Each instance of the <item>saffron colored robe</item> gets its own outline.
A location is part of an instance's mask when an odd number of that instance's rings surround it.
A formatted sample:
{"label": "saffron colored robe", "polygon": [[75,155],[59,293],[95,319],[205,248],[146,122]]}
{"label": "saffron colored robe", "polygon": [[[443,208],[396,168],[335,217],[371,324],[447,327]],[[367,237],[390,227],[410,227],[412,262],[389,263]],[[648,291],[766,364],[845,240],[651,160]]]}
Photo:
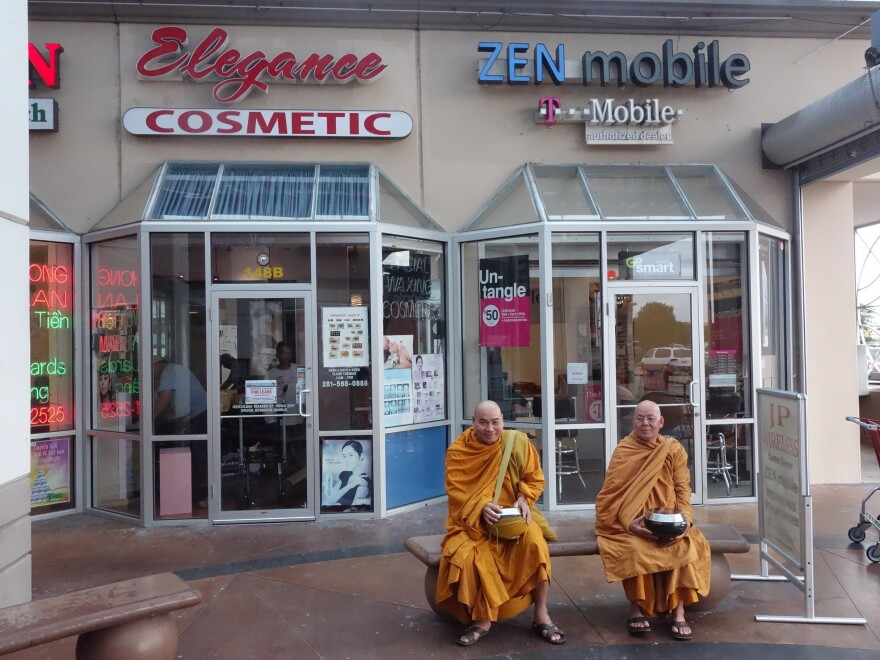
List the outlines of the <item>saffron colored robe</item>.
{"label": "saffron colored robe", "polygon": [[532,602],[531,591],[542,581],[549,581],[551,576],[550,559],[546,540],[557,540],[543,515],[533,505],[544,489],[544,477],[537,452],[525,434],[517,431],[499,499],[500,506],[512,507],[519,493],[525,498],[531,510],[532,520],[527,532],[517,541],[491,539],[482,517],[483,507],[493,500],[503,452],[504,439],[487,446],[479,442],[473,429],[467,429],[448,449],[446,457],[446,488],[448,500],[447,532],[442,541],[442,552],[435,598],[438,606],[465,624],[475,621],[495,621],[510,618],[525,610]]}
{"label": "saffron colored robe", "polygon": [[[619,443],[612,456],[602,488],[596,500],[596,531],[599,549],[608,582],[623,581],[628,598],[638,602],[650,617],[656,612],[671,611],[681,599],[688,604],[709,593],[711,557],[709,543],[698,529],[692,526],[683,538],[666,542],[642,538],[628,531],[633,520],[657,507],[677,508],[692,522],[690,482],[686,450],[676,439],[659,436],[657,445],[652,448],[639,441],[631,433]],[[662,584],[648,576],[664,573]]]}

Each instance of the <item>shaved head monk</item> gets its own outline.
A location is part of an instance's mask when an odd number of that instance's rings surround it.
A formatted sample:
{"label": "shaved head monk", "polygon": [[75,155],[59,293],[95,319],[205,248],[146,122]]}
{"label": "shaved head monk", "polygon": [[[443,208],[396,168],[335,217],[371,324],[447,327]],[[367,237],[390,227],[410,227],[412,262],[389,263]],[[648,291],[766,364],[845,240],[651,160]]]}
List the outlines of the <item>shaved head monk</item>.
{"label": "shaved head monk", "polygon": [[[456,640],[459,645],[470,646],[487,635],[493,622],[516,616],[534,602],[533,631],[550,644],[564,643],[564,634],[549,618],[547,602],[551,572],[547,540],[556,540],[556,536],[534,504],[544,490],[544,477],[537,452],[524,432],[504,431],[502,411],[494,401],[483,401],[474,410],[473,426],[460,435],[446,453],[446,488],[448,500],[447,532],[442,542],[442,552],[436,594],[436,604],[468,627]],[[528,524],[528,530],[517,540],[490,538],[489,527],[500,519],[502,507],[517,507]],[[513,443],[498,503],[493,502],[505,446],[509,442]]]}
{"label": "shaved head monk", "polygon": [[[622,581],[626,597],[630,601],[627,629],[633,636],[651,633],[651,618],[663,614],[671,615],[670,626],[672,637],[677,640],[690,640],[693,634],[684,614],[684,607],[709,594],[711,557],[709,545],[702,533],[693,526],[690,501],[691,493],[686,449],[676,440],[658,434],[665,421],[656,402],[643,401],[635,408],[632,432],[622,440],[614,450],[602,488],[596,500],[596,530],[599,548],[608,582]],[[660,540],[642,524],[648,510],[660,507],[679,509],[688,521],[688,529],[673,540]]]}

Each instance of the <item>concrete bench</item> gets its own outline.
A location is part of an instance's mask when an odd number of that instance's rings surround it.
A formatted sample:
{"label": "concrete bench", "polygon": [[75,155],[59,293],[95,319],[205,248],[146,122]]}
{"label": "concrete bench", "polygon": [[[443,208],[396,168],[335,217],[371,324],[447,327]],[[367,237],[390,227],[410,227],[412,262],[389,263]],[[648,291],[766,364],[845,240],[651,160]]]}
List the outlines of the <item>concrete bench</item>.
{"label": "concrete bench", "polygon": [[177,656],[177,627],[170,615],[170,611],[195,605],[201,601],[201,595],[172,573],[162,573],[101,586],[0,609],[0,656],[9,653],[77,635],[76,658],[80,660],[118,658],[129,660],[174,660]]}
{"label": "concrete bench", "polygon": [[[712,609],[729,591],[731,580],[730,566],[724,553],[747,553],[751,544],[730,524],[700,524],[699,528],[710,543],[712,553],[711,570],[711,588],[709,596],[689,608],[698,611]],[[404,543],[405,548],[427,566],[424,585],[426,598],[432,609],[439,615],[447,619],[449,615],[436,607],[435,595],[441,552],[440,545],[443,535],[409,537]],[[551,557],[563,557],[593,555],[598,555],[598,546],[593,526],[588,526],[582,539],[574,540],[561,539],[548,544]]]}

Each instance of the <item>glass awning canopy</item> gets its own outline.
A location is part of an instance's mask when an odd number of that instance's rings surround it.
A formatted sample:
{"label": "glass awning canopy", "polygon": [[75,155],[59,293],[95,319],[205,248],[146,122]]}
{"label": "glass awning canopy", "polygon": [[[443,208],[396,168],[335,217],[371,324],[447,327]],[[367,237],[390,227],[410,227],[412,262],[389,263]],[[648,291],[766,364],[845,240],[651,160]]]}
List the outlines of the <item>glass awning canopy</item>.
{"label": "glass awning canopy", "polygon": [[539,222],[690,221],[753,221],[780,227],[778,223],[749,196],[714,165],[558,165],[526,164],[514,173],[491,199],[464,226],[463,231],[468,231]]}
{"label": "glass awning canopy", "polygon": [[135,223],[159,223],[171,221],[299,221],[388,223],[412,228],[444,230],[378,167],[372,164],[166,162],[96,225],[95,231]]}

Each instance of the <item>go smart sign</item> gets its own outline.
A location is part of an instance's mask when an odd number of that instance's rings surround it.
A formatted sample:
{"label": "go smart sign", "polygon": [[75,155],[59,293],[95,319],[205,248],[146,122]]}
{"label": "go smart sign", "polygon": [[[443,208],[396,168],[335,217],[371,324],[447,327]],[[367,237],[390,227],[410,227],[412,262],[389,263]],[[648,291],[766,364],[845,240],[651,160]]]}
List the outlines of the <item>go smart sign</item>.
{"label": "go smart sign", "polygon": [[745,86],[750,80],[745,75],[751,70],[747,55],[736,53],[723,58],[719,41],[714,40],[708,44],[698,41],[689,52],[676,52],[671,38],[663,43],[660,53],[642,51],[630,59],[621,52],[585,51],[579,60],[566,60],[565,44],[557,44],[554,54],[543,44],[488,42],[478,43],[478,53],[488,53],[488,57],[479,61],[478,82],[489,84],[542,84],[546,79],[556,85],[567,83],[580,83],[587,86],[597,83],[605,87],[615,80],[620,88],[630,83],[643,88],[661,82],[664,87],[681,87],[692,84],[696,87],[723,87],[734,89]]}

